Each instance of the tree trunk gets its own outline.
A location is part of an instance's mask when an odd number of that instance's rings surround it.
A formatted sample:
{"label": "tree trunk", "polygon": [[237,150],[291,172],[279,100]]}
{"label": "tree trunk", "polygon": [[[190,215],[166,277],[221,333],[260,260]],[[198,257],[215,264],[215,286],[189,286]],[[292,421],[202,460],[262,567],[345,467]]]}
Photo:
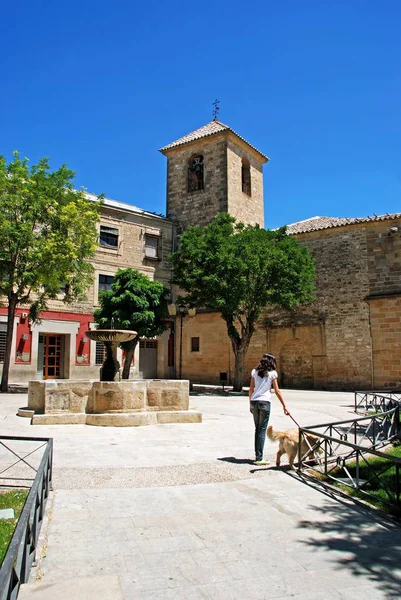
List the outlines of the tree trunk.
{"label": "tree trunk", "polygon": [[242,391],[243,384],[244,370],[244,361],[246,353],[246,349],[242,347],[238,347],[234,349],[235,359],[235,365],[233,387],[233,391],[239,392]]}
{"label": "tree trunk", "polygon": [[134,339],[127,349],[126,350],[125,358],[124,363],[122,374],[122,379],[129,379],[130,369],[134,355],[136,346],[138,341]]}
{"label": "tree trunk", "polygon": [[8,299],[7,325],[5,353],[3,366],[1,383],[0,387],[0,391],[4,393],[8,392],[9,371],[11,359],[11,350],[13,337],[14,325],[15,310],[17,305],[17,299],[13,294]]}

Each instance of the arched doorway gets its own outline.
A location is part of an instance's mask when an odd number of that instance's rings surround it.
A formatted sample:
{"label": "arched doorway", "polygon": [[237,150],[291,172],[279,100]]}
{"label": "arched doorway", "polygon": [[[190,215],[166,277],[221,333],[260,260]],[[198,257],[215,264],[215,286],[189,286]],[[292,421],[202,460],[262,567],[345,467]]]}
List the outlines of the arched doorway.
{"label": "arched doorway", "polygon": [[280,373],[281,385],[286,388],[303,389],[313,389],[313,371],[312,356],[306,344],[298,339],[292,339],[283,345],[280,352]]}

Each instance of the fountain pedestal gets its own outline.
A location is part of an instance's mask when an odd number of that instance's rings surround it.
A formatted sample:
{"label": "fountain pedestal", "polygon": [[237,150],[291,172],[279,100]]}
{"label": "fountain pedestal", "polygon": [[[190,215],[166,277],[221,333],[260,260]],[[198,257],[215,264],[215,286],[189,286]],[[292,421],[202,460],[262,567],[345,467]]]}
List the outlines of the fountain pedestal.
{"label": "fountain pedestal", "polygon": [[117,348],[120,343],[133,340],[136,336],[138,332],[127,330],[117,330],[113,329],[109,330],[101,329],[91,330],[86,332],[87,337],[95,341],[104,343],[106,351],[106,357],[101,368],[101,373],[100,380],[109,382],[114,381],[117,374],[120,368],[119,362],[117,360]]}

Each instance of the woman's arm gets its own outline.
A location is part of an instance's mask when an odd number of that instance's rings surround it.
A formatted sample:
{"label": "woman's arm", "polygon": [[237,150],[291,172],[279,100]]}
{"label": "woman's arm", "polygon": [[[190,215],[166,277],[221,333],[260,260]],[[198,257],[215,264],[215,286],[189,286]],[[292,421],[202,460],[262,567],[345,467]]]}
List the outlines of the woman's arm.
{"label": "woman's arm", "polygon": [[255,382],[254,377],[251,377],[251,379],[249,391],[249,404],[251,414],[252,412],[252,407],[251,403],[252,395],[254,391],[255,387]]}
{"label": "woman's arm", "polygon": [[255,387],[255,382],[254,377],[251,377],[251,379],[249,391],[249,401],[251,401],[252,395],[254,391]]}
{"label": "woman's arm", "polygon": [[284,414],[288,415],[290,414],[286,407],[284,400],[278,385],[277,379],[274,379],[273,382],[274,391],[281,403],[283,408]]}

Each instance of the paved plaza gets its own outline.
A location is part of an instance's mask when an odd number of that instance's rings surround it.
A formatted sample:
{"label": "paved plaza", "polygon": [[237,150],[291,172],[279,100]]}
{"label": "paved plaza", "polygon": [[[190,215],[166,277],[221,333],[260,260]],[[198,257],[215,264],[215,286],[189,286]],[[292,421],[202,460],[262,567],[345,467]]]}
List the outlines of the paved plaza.
{"label": "paved plaza", "polygon": [[[106,428],[81,425],[31,426],[29,420],[14,415],[19,407],[27,404],[26,394],[0,395],[0,413],[3,434],[49,436],[54,438],[54,490],[47,504],[47,518],[42,528],[40,556],[29,583],[21,587],[19,599],[68,600],[254,600],[276,598],[299,600],[356,600],[397,599],[401,597],[400,528],[380,515],[307,485],[292,471],[253,465],[253,423],[246,396],[217,394],[211,390],[196,390],[190,399],[190,407],[203,412],[203,424],[175,424],[133,428]],[[353,418],[353,395],[349,393],[283,391],[287,406],[301,425]],[[292,427],[292,423],[275,399],[270,422],[277,429]],[[266,440],[266,457],[273,461],[277,445]]]}

